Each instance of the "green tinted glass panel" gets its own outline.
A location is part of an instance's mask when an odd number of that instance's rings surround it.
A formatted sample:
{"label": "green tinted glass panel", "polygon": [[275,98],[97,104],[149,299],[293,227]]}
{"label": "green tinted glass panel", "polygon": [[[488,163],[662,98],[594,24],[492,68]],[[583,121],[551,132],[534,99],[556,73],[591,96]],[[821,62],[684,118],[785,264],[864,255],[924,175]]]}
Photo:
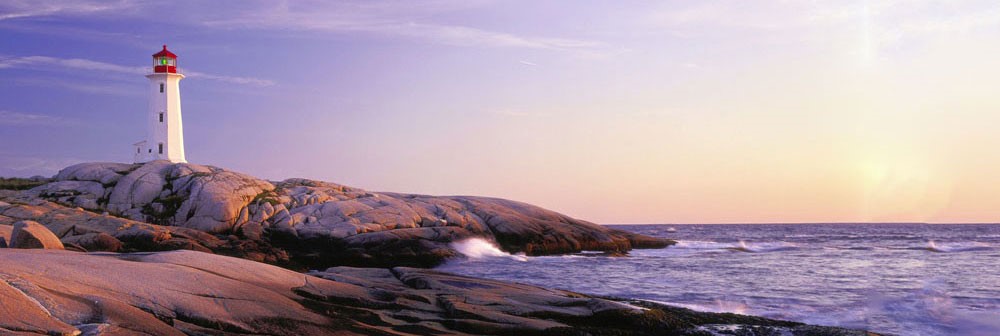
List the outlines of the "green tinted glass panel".
{"label": "green tinted glass panel", "polygon": [[160,61],[161,65],[166,65],[168,64],[168,60],[165,58],[161,58]]}

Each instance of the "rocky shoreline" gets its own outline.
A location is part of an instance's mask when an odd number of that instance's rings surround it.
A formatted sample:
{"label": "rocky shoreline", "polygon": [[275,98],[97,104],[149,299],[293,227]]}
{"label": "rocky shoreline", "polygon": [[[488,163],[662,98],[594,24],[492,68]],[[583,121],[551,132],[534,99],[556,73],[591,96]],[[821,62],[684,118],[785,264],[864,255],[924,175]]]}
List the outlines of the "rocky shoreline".
{"label": "rocky shoreline", "polygon": [[[480,237],[495,242],[504,250],[532,255],[569,253],[590,250],[624,253],[633,248],[660,248],[670,245],[672,241],[611,229],[520,202],[494,198],[465,196],[435,196],[373,192],[322,181],[291,179],[275,183],[215,167],[192,164],[154,161],[146,164],[86,163],[68,167],[59,172],[51,182],[16,195],[0,196],[0,201],[36,208],[27,212],[45,211],[57,207],[38,203],[39,199],[120,219],[159,225],[155,227],[143,226],[155,231],[180,232],[191,243],[225,254],[260,261],[312,268],[339,265],[390,267],[395,266],[432,267],[457,254],[447,243],[469,237]],[[51,225],[48,216],[5,215],[15,220],[28,219]],[[117,231],[113,226],[94,229],[115,236]],[[223,237],[221,243],[198,232]]]}
{"label": "rocky shoreline", "polygon": [[611,229],[520,202],[473,196],[434,196],[366,191],[332,183],[301,179],[271,182],[216,167],[156,161],[144,164],[88,163],[67,167],[48,182],[27,190],[0,190],[0,248],[0,269],[0,334],[115,335],[125,334],[182,335],[506,334],[583,335],[724,334],[865,335],[859,331],[813,326],[741,315],[704,313],[646,302],[600,298],[565,291],[452,275],[424,269],[460,255],[450,243],[475,236],[494,243],[507,252],[535,255],[598,251],[624,256],[632,248],[665,248],[673,241]]}
{"label": "rocky shoreline", "polygon": [[786,332],[793,335],[865,335],[859,331],[810,326],[743,315],[703,313],[644,302],[623,302],[558,290],[447,274],[424,269],[397,267],[392,269],[336,267],[304,274],[252,261],[192,251],[133,253],[84,253],[47,249],[0,249],[0,303],[0,332],[24,335],[110,335],[140,334],[155,335],[377,335],[478,334],[531,335],[712,335],[727,330],[743,330],[745,335],[774,335]]}

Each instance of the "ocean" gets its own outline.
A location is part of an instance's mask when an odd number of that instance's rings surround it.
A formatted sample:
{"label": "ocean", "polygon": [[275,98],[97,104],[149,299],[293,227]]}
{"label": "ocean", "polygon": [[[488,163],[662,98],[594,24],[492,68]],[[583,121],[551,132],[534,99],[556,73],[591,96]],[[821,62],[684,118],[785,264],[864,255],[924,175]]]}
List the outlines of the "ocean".
{"label": "ocean", "polygon": [[458,274],[524,283],[597,295],[648,300],[704,311],[747,314],[814,324],[855,328],[896,335],[1000,335],[1000,224],[743,224],[739,225],[617,225],[612,227],[643,234],[677,240],[679,244],[664,249],[634,250],[625,258],[587,252],[572,255],[529,257],[506,254],[481,239],[456,243],[456,247],[469,257],[442,264],[439,270]]}

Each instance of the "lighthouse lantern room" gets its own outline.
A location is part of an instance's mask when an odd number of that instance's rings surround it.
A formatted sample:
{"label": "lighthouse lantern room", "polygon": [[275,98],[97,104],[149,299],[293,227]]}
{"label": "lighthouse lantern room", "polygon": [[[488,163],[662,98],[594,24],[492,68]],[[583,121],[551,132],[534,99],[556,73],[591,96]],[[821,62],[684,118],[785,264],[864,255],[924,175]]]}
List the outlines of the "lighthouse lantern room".
{"label": "lighthouse lantern room", "polygon": [[183,132],[181,114],[181,105],[179,87],[179,81],[185,77],[179,72],[177,66],[177,55],[169,51],[165,44],[161,51],[153,55],[153,73],[146,75],[150,82],[150,96],[147,117],[147,130],[146,139],[135,144],[135,162],[144,162],[156,160],[167,160],[171,162],[186,162],[184,151]]}

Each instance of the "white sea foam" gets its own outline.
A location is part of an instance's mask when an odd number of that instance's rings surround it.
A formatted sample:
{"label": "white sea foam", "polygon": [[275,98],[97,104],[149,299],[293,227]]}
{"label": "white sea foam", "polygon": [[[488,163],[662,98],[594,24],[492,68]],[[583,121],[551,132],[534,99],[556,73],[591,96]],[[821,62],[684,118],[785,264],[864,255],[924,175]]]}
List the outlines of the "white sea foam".
{"label": "white sea foam", "polygon": [[926,249],[933,252],[940,252],[944,253],[953,252],[979,251],[992,249],[993,247],[987,244],[978,242],[962,242],[944,243],[940,243],[930,240],[927,245]]}
{"label": "white sea foam", "polygon": [[980,312],[958,309],[948,286],[944,281],[936,280],[926,281],[923,287],[899,296],[886,296],[875,294],[869,296],[868,315],[884,316],[888,323],[895,324],[902,328],[907,328],[916,335],[997,335],[1000,330],[1000,316],[995,312]]}
{"label": "white sea foam", "polygon": [[451,243],[451,247],[471,259],[498,258],[506,258],[519,261],[527,261],[527,258],[523,255],[515,255],[502,251],[495,245],[493,243],[481,238],[470,238],[460,241]]}
{"label": "white sea foam", "polygon": [[601,295],[639,298],[704,311],[735,312],[812,324],[864,329],[886,334],[907,335],[1000,335],[1000,280],[992,275],[1000,248],[1000,225],[951,226],[947,225],[916,226],[891,224],[853,225],[803,225],[797,226],[746,225],[742,226],[679,226],[679,235],[662,233],[668,226],[634,228],[655,235],[680,239],[676,245],[660,249],[638,249],[630,251],[628,258],[597,258],[580,254],[530,258],[532,276],[526,276],[524,264],[499,257],[453,263],[443,270],[454,273],[507,280]]}
{"label": "white sea foam", "polygon": [[771,252],[797,249],[798,245],[788,242],[781,241],[771,242],[759,242],[751,243],[741,240],[735,243],[725,243],[710,241],[680,241],[670,248],[682,249],[703,250],[724,250],[742,252],[749,252],[753,253],[760,252]]}
{"label": "white sea foam", "polygon": [[741,240],[739,243],[739,247],[740,251],[751,252],[773,252],[790,250],[799,249],[798,245],[793,243],[781,241],[771,242],[749,243]]}
{"label": "white sea foam", "polygon": [[732,243],[723,243],[711,241],[691,241],[679,240],[676,245],[672,246],[672,248],[691,249],[711,249],[718,250],[731,248],[736,246]]}
{"label": "white sea foam", "polygon": [[795,250],[802,248],[797,244],[783,241],[765,242],[748,242],[744,241],[732,242],[699,241],[697,240],[678,240],[676,244],[663,249],[636,249],[629,252],[629,255],[633,257],[666,257],[680,255],[687,255],[703,253],[730,253],[734,252],[751,253],[765,253]]}
{"label": "white sea foam", "polygon": [[712,303],[702,304],[674,302],[651,300],[645,300],[652,302],[670,306],[680,307],[703,312],[724,313],[747,314],[751,313],[751,309],[745,302],[729,301],[719,299],[715,299]]}

